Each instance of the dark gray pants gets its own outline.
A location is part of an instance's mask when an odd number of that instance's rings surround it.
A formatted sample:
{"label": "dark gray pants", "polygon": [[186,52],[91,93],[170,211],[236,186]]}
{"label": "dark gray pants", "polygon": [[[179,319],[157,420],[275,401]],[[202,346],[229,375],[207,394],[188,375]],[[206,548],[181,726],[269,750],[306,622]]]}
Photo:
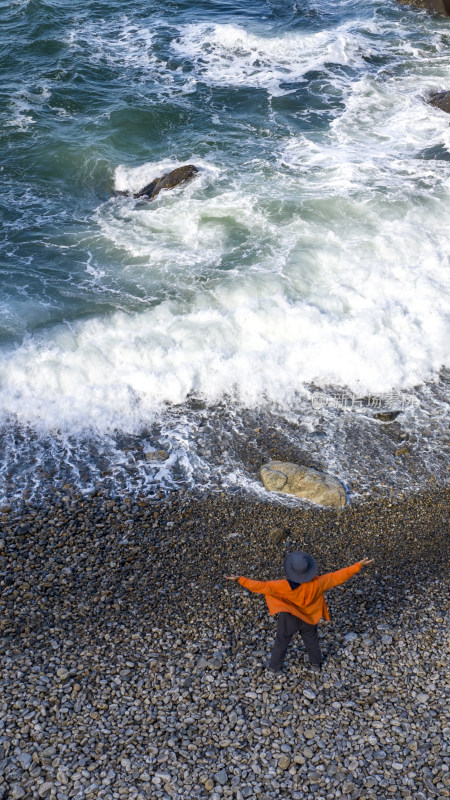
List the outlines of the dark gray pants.
{"label": "dark gray pants", "polygon": [[269,663],[270,668],[276,670],[280,669],[284,661],[288,647],[292,638],[295,633],[299,632],[305,645],[311,664],[319,666],[322,661],[322,657],[317,629],[317,625],[312,625],[293,615],[287,612],[280,612],[278,616],[277,632]]}

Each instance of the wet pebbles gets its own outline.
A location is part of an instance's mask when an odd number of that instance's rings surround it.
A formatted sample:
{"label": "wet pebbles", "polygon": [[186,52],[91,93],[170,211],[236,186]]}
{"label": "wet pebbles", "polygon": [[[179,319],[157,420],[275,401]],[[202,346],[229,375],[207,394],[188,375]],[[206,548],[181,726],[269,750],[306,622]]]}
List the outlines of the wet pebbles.
{"label": "wet pebbles", "polygon": [[[415,800],[450,797],[446,740],[449,729],[445,694],[446,592],[448,492],[438,491],[397,501],[377,500],[340,511],[284,508],[218,495],[199,500],[182,494],[158,501],[61,496],[44,508],[26,506],[19,512],[3,507],[0,549],[1,618],[0,789],[1,800],[26,798],[193,799],[249,798],[286,800],[387,798]],[[308,671],[300,641],[292,646],[283,674],[273,676],[264,669],[276,625],[267,613],[263,599],[222,578],[222,573],[235,572],[265,579],[280,577],[283,552],[294,547],[313,551],[323,572],[345,566],[366,555],[375,557],[377,564],[328,594],[332,623],[320,629],[327,660],[320,676]],[[284,542],[269,534],[275,528],[282,528],[288,537]]]}

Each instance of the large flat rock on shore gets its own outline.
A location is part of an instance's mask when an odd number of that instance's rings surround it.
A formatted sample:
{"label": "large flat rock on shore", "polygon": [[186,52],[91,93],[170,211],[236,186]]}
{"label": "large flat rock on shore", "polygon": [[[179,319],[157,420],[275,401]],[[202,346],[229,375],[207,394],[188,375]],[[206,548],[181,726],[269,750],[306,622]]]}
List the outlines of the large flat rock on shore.
{"label": "large flat rock on shore", "polygon": [[313,468],[289,462],[271,461],[261,467],[260,474],[266,490],[287,493],[320,505],[335,508],[340,508],[346,505],[346,493],[343,484],[336,478]]}

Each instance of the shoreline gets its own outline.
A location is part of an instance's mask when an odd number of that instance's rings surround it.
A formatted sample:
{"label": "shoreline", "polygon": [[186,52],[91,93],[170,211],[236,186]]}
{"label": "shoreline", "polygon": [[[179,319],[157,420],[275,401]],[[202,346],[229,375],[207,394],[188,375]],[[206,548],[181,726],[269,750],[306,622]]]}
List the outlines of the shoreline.
{"label": "shoreline", "polygon": [[[151,800],[249,798],[287,800],[388,797],[415,800],[450,797],[450,781],[442,768],[445,710],[443,690],[446,578],[449,489],[442,488],[398,500],[376,499],[339,510],[274,506],[240,497],[217,495],[195,499],[186,493],[154,501],[111,502],[102,496],[75,499],[15,517],[4,538],[1,554],[3,703],[0,720],[0,736],[4,751],[0,798],[93,798]],[[343,567],[365,556],[374,556],[377,563],[327,595],[332,624],[320,627],[326,662],[319,677],[309,674],[300,640],[292,644],[282,676],[272,676],[263,669],[276,628],[263,599],[221,579],[225,571],[262,579],[282,577],[283,551],[303,548],[316,555],[321,573]],[[268,531],[282,525],[293,531],[285,544],[273,544]]]}
{"label": "shoreline", "polygon": [[402,390],[387,396],[356,397],[350,391],[333,387],[307,387],[308,395],[298,397],[290,408],[269,404],[247,409],[227,397],[212,405],[199,398],[190,397],[179,406],[169,405],[144,428],[128,433],[117,429],[107,432],[54,430],[38,431],[14,418],[0,428],[0,507],[9,502],[20,511],[20,505],[51,503],[55,494],[88,496],[100,492],[116,498],[126,493],[131,499],[142,495],[158,499],[161,491],[166,495],[183,491],[203,496],[221,491],[249,495],[248,502],[264,500],[265,494],[260,475],[261,466],[271,460],[287,461],[318,469],[339,479],[345,486],[350,503],[359,502],[362,498],[404,496],[412,492],[427,492],[431,485],[447,485],[449,444],[447,398],[450,388],[450,374],[443,367],[435,378],[408,392]]}

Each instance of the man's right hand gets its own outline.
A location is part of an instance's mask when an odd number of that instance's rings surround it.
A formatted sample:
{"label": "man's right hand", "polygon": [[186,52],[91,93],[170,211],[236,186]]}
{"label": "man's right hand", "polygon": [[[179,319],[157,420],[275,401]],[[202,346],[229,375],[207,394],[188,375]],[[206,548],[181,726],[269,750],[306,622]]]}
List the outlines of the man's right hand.
{"label": "man's right hand", "polygon": [[360,566],[366,566],[372,563],[373,563],[374,559],[369,559],[366,557],[362,559],[358,562],[362,565]]}

